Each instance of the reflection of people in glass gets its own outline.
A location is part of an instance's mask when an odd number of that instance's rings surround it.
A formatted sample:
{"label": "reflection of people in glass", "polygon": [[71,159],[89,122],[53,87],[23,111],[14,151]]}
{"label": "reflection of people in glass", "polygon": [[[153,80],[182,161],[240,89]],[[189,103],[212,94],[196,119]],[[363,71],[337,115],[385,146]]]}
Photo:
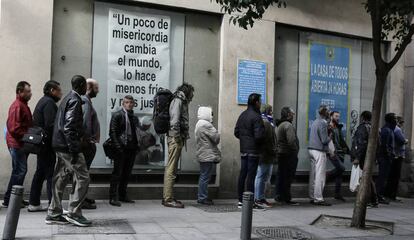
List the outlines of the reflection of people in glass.
{"label": "reflection of people in glass", "polygon": [[142,136],[140,152],[137,155],[136,159],[136,163],[143,165],[148,165],[163,166],[164,160],[163,150],[161,146],[162,144],[160,137],[155,132],[152,120],[149,116],[145,116],[140,119],[141,124]]}

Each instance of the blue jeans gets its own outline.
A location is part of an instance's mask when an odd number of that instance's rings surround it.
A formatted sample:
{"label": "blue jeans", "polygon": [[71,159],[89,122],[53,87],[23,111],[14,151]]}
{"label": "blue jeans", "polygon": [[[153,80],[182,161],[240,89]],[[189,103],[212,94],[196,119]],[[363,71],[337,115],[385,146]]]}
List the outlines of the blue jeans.
{"label": "blue jeans", "polygon": [[332,163],[335,168],[330,172],[331,176],[331,177],[335,179],[335,195],[337,196],[341,196],[342,177],[345,170],[344,159],[344,158],[345,157],[336,155],[333,157],[329,157],[330,162]]}
{"label": "blue jeans", "polygon": [[270,162],[269,164],[265,163],[260,163],[258,167],[258,168],[255,180],[255,200],[261,200],[265,199],[265,187],[266,183],[270,180],[272,173],[273,166]]}
{"label": "blue jeans", "polygon": [[13,184],[14,185],[23,185],[27,171],[27,154],[25,153],[20,149],[13,148],[9,148],[9,151],[11,155],[12,161],[12,171],[10,179],[8,185],[7,190],[4,196],[4,205],[8,205],[9,204],[10,196]]}
{"label": "blue jeans", "polygon": [[254,183],[258,166],[259,161],[259,157],[255,156],[251,156],[247,155],[248,156],[242,156],[241,159],[241,166],[240,173],[238,181],[238,199],[241,203],[242,201],[243,197],[243,193],[246,189],[246,191],[254,193]]}
{"label": "blue jeans", "polygon": [[206,200],[208,197],[208,184],[210,180],[214,163],[212,162],[200,162],[200,173],[199,180],[198,195],[198,199],[199,201]]}

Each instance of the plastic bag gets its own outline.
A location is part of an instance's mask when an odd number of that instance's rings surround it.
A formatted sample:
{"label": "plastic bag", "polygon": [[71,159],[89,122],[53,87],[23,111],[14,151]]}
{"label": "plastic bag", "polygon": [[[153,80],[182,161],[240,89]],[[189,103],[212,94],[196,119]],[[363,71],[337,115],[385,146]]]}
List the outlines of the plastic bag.
{"label": "plastic bag", "polygon": [[350,182],[349,187],[351,192],[353,192],[357,191],[358,187],[360,183],[360,179],[362,175],[362,171],[359,166],[360,165],[353,165],[352,168]]}

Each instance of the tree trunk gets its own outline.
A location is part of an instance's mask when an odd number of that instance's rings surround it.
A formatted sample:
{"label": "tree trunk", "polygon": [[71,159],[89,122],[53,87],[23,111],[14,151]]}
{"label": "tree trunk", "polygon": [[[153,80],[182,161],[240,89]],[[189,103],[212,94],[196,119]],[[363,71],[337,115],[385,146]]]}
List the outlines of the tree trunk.
{"label": "tree trunk", "polygon": [[373,103],[372,110],[372,128],[370,133],[367,151],[366,156],[364,163],[364,167],[362,177],[358,191],[352,218],[351,227],[361,228],[365,227],[366,212],[367,202],[370,196],[369,195],[371,191],[370,187],[371,187],[372,172],[376,158],[377,146],[379,131],[380,125],[379,127],[382,105],[382,100],[384,92],[386,80],[389,71],[384,71],[384,69],[376,69],[376,83]]}

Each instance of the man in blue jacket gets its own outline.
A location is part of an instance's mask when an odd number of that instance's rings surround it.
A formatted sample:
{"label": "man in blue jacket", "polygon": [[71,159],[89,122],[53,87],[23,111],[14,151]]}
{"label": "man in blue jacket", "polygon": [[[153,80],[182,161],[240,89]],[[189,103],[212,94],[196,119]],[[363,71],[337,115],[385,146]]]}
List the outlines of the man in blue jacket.
{"label": "man in blue jacket", "polygon": [[[265,130],[263,121],[260,113],[261,103],[261,95],[256,93],[251,93],[248,99],[248,108],[238,118],[234,132],[235,137],[240,140],[241,166],[238,184],[238,196],[239,202],[237,207],[242,208],[242,198],[244,190],[254,193],[254,183],[259,162],[260,156],[260,144],[265,136]],[[264,208],[254,204],[254,209],[262,209]]]}

